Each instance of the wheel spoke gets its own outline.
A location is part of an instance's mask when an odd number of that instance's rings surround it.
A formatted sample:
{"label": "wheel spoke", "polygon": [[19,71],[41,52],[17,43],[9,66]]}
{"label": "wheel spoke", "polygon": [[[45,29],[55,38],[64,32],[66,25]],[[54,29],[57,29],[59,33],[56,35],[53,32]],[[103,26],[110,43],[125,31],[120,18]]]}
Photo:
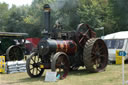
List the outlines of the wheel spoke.
{"label": "wheel spoke", "polygon": [[38,68],[36,68],[36,76],[38,73]]}
{"label": "wheel spoke", "polygon": [[100,55],[100,57],[105,57],[107,55]]}
{"label": "wheel spoke", "polygon": [[37,62],[39,62],[40,59],[38,58]]}
{"label": "wheel spoke", "polygon": [[40,72],[42,70],[38,68],[36,69]]}
{"label": "wheel spoke", "polygon": [[99,47],[98,43],[95,43],[95,52],[99,51]]}
{"label": "wheel spoke", "polygon": [[35,68],[31,68],[30,70],[34,69]]}
{"label": "wheel spoke", "polygon": [[34,56],[34,61],[36,64],[36,56]]}
{"label": "wheel spoke", "polygon": [[59,75],[61,72],[61,68],[59,68],[59,73],[58,71]]}
{"label": "wheel spoke", "polygon": [[92,60],[91,58],[92,61],[97,59],[97,56],[92,56]]}
{"label": "wheel spoke", "polygon": [[[35,64],[35,61],[32,57],[31,59]],[[35,57],[35,56],[34,55],[34,57]]]}
{"label": "wheel spoke", "polygon": [[95,62],[96,68],[97,70],[98,65],[98,61],[97,60]]}
{"label": "wheel spoke", "polygon": [[32,74],[33,72],[33,76],[34,74],[34,67],[32,71],[33,71]]}
{"label": "wheel spoke", "polygon": [[34,65],[30,63],[29,65],[33,66]]}
{"label": "wheel spoke", "polygon": [[100,46],[99,51],[103,51],[103,47],[101,47]]}

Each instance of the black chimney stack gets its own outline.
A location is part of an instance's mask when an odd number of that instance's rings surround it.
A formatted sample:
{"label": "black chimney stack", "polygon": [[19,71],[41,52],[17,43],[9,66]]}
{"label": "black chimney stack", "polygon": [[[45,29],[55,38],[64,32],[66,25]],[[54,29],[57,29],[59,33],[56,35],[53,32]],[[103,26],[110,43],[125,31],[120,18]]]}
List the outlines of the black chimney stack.
{"label": "black chimney stack", "polygon": [[50,9],[51,11],[49,4],[45,4],[44,7],[44,16],[45,22],[44,20],[45,31],[49,33],[50,31]]}

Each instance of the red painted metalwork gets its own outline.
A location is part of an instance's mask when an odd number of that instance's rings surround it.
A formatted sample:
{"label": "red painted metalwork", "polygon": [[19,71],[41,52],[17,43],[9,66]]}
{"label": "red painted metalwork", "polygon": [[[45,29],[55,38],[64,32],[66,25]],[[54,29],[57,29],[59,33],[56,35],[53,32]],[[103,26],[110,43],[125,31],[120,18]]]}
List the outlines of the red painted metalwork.
{"label": "red painted metalwork", "polygon": [[38,43],[39,43],[40,39],[41,38],[28,38],[25,40],[29,40],[32,44],[34,47],[35,48],[36,48]]}
{"label": "red painted metalwork", "polygon": [[67,40],[61,41],[58,40],[56,41],[57,47],[56,51],[59,52],[64,52],[68,54],[75,54],[75,53],[77,50],[77,46],[75,42],[71,40]]}

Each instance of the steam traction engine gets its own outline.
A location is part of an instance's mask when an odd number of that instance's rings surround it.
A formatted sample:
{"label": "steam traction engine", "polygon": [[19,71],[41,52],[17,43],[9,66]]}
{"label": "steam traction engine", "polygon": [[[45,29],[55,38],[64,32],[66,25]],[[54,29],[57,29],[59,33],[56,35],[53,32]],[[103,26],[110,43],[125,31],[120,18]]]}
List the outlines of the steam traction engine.
{"label": "steam traction engine", "polygon": [[71,70],[76,70],[81,66],[86,67],[86,71],[87,70],[90,72],[99,72],[104,70],[107,65],[108,57],[108,53],[107,48],[103,40],[96,38],[96,33],[92,31],[92,29],[86,24],[79,24],[75,32],[59,32],[57,31],[61,25],[58,23],[55,25],[54,30],[51,30],[50,27],[50,8],[48,4],[47,3],[44,7],[45,23],[45,32],[43,33],[43,37],[41,41],[39,42],[37,50],[34,51],[27,60],[26,69],[27,67],[27,72],[30,77],[37,77],[41,76],[45,69],[50,69],[53,71],[57,71],[57,75],[60,75],[60,79],[62,79],[66,77],[70,69]]}

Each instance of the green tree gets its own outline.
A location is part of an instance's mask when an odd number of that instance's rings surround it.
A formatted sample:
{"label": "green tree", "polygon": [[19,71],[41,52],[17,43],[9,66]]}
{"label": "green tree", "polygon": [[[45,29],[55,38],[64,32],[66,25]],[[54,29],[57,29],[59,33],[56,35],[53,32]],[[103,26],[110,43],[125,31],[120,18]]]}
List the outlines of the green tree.
{"label": "green tree", "polygon": [[[45,27],[44,26],[44,21],[45,23],[43,9],[44,4],[49,4],[51,7],[51,28],[53,28],[54,23],[55,25],[56,20],[59,20],[63,26],[64,30],[76,30],[77,25],[80,23],[84,23],[88,24],[93,28],[105,27],[105,34],[123,30],[127,30],[127,23],[128,25],[127,14],[128,10],[127,9],[127,0],[123,0],[119,1],[115,0],[33,0],[31,6],[23,6],[17,7],[14,5],[10,8],[8,8],[8,5],[4,3],[0,3],[0,11],[1,9],[0,18],[0,31],[19,32],[27,32],[32,37],[37,37],[41,36],[41,30],[42,32]],[[102,31],[97,31],[98,36],[100,36],[102,35]]]}
{"label": "green tree", "polygon": [[[89,24],[92,28],[96,28],[103,27],[106,29],[104,29],[105,33],[106,34],[114,32],[114,31],[113,27],[116,23],[113,16],[112,9],[111,5],[108,0],[80,0],[80,4],[81,3],[79,8],[78,11],[80,18],[81,22],[82,22]],[[103,34],[103,32],[101,31],[96,31],[98,36],[104,35]]]}
{"label": "green tree", "polygon": [[128,16],[127,13],[128,15],[128,8],[127,10],[128,6],[128,1],[126,0],[109,0],[109,2],[111,5],[112,10],[113,18],[116,23],[113,28],[115,32],[120,31],[126,31],[128,28],[128,18],[127,20]]}
{"label": "green tree", "polygon": [[25,10],[22,9],[25,7],[21,8],[19,7],[18,9],[14,4],[12,8],[11,7],[9,11],[10,13],[8,20],[6,31],[11,32],[24,32],[24,27],[25,29],[24,24],[24,17],[27,16]]}
{"label": "green tree", "polygon": [[0,31],[5,31],[8,18],[9,18],[9,14],[8,5],[5,3],[0,3],[0,13],[1,11],[0,16]]}

